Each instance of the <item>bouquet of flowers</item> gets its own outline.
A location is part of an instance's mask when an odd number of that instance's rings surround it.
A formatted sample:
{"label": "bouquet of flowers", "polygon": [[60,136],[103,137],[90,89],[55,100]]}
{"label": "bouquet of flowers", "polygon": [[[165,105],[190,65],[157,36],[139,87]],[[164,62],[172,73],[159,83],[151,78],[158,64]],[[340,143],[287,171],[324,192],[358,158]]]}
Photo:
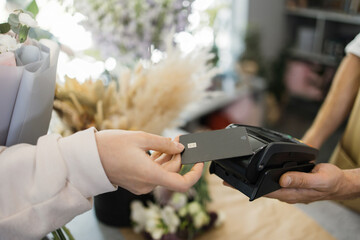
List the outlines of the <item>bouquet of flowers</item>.
{"label": "bouquet of flowers", "polygon": [[[202,176],[198,182],[186,193],[173,192],[158,186],[154,191],[155,202],[147,202],[147,206],[143,205],[141,201],[133,201],[131,204],[131,220],[133,224],[133,228],[135,232],[140,233],[147,239],[152,240],[169,240],[192,239],[203,232],[212,228],[220,226],[224,220],[224,215],[222,212],[208,211],[206,205],[210,200],[206,179]],[[190,170],[191,166],[187,165],[182,168],[183,173]]]}
{"label": "bouquet of flowers", "polygon": [[106,57],[112,56],[118,58],[123,63],[131,63],[137,58],[149,59],[151,46],[160,50],[164,50],[165,45],[163,41],[172,28],[176,32],[183,31],[188,23],[188,16],[191,12],[191,4],[194,0],[135,0],[131,1],[123,0],[110,0],[106,1],[98,0],[79,0],[74,2],[74,10],[79,12],[86,16],[87,20],[83,22],[84,27],[92,32],[94,41]]}
{"label": "bouquet of flowers", "polygon": [[35,144],[39,136],[46,134],[49,126],[55,85],[57,60],[59,51],[58,45],[50,40],[45,39],[38,42],[27,37],[30,28],[38,26],[32,13],[21,10],[17,10],[9,15],[8,22],[0,24],[0,111],[2,115],[0,119],[0,145],[6,145],[8,146],[19,143],[28,143]]}
{"label": "bouquet of flowers", "polygon": [[[19,143],[26,143],[35,144],[38,138],[47,133],[52,110],[56,78],[56,69],[59,50],[58,44],[47,39],[40,40],[39,42],[28,38],[29,29],[37,26],[33,13],[21,10],[16,10],[8,16],[8,22],[0,24],[0,110],[1,114],[0,123],[0,146],[5,145],[10,146]],[[54,239],[66,239],[63,230],[70,240],[74,238],[65,226],[52,232]],[[35,0],[29,6],[38,10]]]}

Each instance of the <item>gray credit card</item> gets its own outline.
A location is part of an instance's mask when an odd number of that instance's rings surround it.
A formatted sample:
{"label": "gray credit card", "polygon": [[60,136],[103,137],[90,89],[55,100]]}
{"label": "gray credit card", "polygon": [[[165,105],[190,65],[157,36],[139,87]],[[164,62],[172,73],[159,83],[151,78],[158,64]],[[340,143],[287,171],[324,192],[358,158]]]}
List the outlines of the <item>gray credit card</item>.
{"label": "gray credit card", "polygon": [[182,164],[191,164],[199,162],[203,162],[215,160],[245,156],[253,154],[248,138],[246,128],[242,127],[226,129],[189,134],[180,136],[180,141],[185,147],[181,157],[182,159]]}

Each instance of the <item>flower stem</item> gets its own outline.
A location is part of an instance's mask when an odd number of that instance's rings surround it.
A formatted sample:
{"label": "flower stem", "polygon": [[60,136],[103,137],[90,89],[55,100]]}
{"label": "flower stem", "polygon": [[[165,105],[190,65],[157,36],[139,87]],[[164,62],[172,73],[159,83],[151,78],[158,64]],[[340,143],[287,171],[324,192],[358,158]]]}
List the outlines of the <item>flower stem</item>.
{"label": "flower stem", "polygon": [[61,240],[66,240],[66,238],[63,233],[61,229],[57,229],[56,231],[58,234]]}
{"label": "flower stem", "polygon": [[54,240],[60,240],[60,239],[56,231],[53,231],[52,234],[54,238]]}
{"label": "flower stem", "polygon": [[65,226],[62,227],[62,228],[64,232],[65,232],[69,239],[70,240],[75,240],[75,239],[68,228]]}

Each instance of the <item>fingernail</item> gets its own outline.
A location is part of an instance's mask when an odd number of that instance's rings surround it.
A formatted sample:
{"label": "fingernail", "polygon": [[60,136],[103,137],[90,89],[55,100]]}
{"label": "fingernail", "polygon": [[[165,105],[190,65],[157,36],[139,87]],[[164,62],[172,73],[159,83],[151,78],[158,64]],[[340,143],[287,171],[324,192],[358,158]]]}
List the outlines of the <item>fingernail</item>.
{"label": "fingernail", "polygon": [[175,142],[177,148],[181,150],[185,149],[184,148],[184,147],[181,143],[177,142]]}
{"label": "fingernail", "polygon": [[290,185],[292,180],[290,176],[286,176],[283,182],[284,187],[286,187]]}

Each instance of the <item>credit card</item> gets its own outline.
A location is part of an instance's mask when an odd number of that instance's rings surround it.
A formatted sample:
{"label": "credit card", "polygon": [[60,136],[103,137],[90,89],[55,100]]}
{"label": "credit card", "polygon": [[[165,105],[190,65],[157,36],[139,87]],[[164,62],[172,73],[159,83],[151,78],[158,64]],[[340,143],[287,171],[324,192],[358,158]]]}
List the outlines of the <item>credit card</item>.
{"label": "credit card", "polygon": [[223,159],[246,156],[253,154],[249,141],[247,133],[246,128],[242,127],[235,128],[225,129],[219,130],[209,131],[184,135],[180,136],[180,141],[185,147],[184,151],[182,152],[181,157],[182,164],[193,164],[199,162],[203,162]]}

